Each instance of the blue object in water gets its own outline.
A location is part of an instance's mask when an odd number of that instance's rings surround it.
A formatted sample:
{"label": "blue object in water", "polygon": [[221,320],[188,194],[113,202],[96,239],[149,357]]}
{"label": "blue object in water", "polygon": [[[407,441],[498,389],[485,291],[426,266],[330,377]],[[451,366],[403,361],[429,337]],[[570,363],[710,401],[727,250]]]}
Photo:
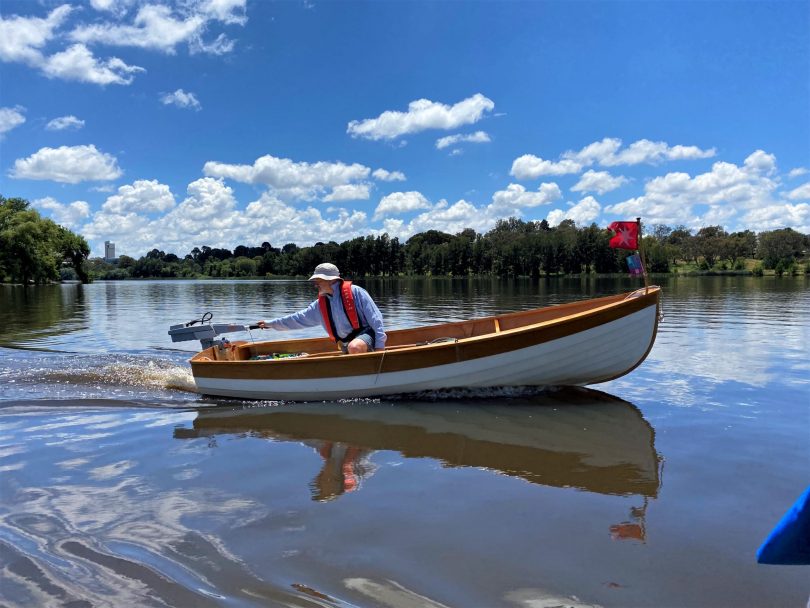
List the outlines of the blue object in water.
{"label": "blue object in water", "polygon": [[757,552],[757,562],[764,564],[789,565],[810,565],[810,486],[808,488],[779,522]]}

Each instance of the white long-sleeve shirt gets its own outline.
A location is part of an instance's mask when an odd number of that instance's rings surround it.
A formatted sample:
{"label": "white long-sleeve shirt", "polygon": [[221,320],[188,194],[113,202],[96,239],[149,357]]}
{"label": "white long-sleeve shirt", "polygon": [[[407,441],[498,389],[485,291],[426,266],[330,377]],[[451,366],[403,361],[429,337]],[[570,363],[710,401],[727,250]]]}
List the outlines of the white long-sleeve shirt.
{"label": "white long-sleeve shirt", "polygon": [[[361,327],[370,327],[374,332],[374,350],[384,350],[387,337],[384,330],[382,315],[375,302],[365,289],[353,284],[351,288]],[[320,324],[328,333],[327,322],[323,317],[319,306],[319,302],[316,298],[307,308],[289,315],[265,321],[266,327],[278,330],[290,330],[316,326]],[[335,328],[339,336],[346,336],[354,330],[345,312],[342,299],[339,294],[339,283],[334,283],[333,287],[335,294],[326,296],[329,301]]]}

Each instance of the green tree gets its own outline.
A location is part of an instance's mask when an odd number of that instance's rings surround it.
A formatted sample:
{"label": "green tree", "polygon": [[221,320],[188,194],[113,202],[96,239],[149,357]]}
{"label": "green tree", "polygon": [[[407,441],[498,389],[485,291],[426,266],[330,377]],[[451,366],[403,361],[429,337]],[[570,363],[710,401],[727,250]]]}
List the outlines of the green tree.
{"label": "green tree", "polygon": [[488,232],[484,237],[492,242],[492,272],[497,275],[504,276],[517,276],[521,274],[529,274],[532,262],[532,239],[530,235],[536,231],[535,225],[516,218],[512,217],[504,220],[498,220],[494,228]]}
{"label": "green tree", "polygon": [[238,277],[249,277],[256,276],[257,272],[257,263],[252,259],[243,256],[241,257],[237,257],[233,262],[233,267],[234,275]]}
{"label": "green tree", "polygon": [[738,262],[744,258],[753,256],[756,244],[756,235],[747,229],[746,231],[732,233],[721,240],[720,246],[721,258],[729,260],[732,267],[736,267]]}
{"label": "green tree", "polygon": [[695,245],[695,238],[687,227],[683,225],[680,225],[672,230],[666,238],[666,244],[671,245],[673,253],[672,263],[675,264],[678,258],[688,261],[696,261],[698,255]]}
{"label": "green tree", "polygon": [[85,267],[85,263],[90,253],[90,249],[85,239],[61,226],[57,226],[56,243],[61,258],[66,261],[74,270],[80,281],[85,284],[90,282],[90,277]]}
{"label": "green tree", "polygon": [[73,268],[77,276],[84,282],[89,282],[90,278],[84,265],[89,253],[89,247],[84,238],[56,224],[50,219],[42,218],[38,212],[30,207],[30,202],[20,198],[6,198],[0,195],[0,278],[22,283],[42,283],[59,280],[61,266],[67,265]]}
{"label": "green tree", "polygon": [[455,276],[467,276],[471,271],[473,243],[476,237],[476,232],[472,229],[466,229],[452,238],[447,244],[448,269],[449,273]]}
{"label": "green tree", "polygon": [[435,230],[429,230],[423,233],[416,234],[406,241],[404,248],[404,261],[406,274],[428,274],[431,270],[431,266],[435,267],[435,258],[434,249],[441,245],[450,241],[453,237],[449,234]]}
{"label": "green tree", "polygon": [[775,269],[782,261],[782,269],[786,268],[802,255],[803,251],[807,248],[807,237],[789,228],[776,230],[759,233],[758,244],[758,256],[763,262],[763,266],[768,269]]}
{"label": "green tree", "polygon": [[728,235],[721,226],[709,226],[700,229],[695,237],[696,247],[698,255],[703,257],[708,268],[712,268],[721,257],[722,253],[722,244]]}
{"label": "green tree", "polygon": [[576,241],[576,252],[579,259],[580,263],[584,268],[585,273],[590,273],[592,268],[596,268],[596,261],[598,254],[600,248],[607,246],[608,241],[602,238],[606,231],[602,229],[593,222],[591,225],[578,231]]}
{"label": "green tree", "polygon": [[660,240],[650,236],[644,236],[642,240],[647,267],[647,272],[666,273],[670,272],[670,260],[676,255],[672,252],[674,246],[666,243],[665,240]]}
{"label": "green tree", "polygon": [[667,241],[668,238],[672,235],[673,229],[666,225],[661,224],[657,224],[652,226],[652,236],[654,236],[657,241],[662,243]]}
{"label": "green tree", "polygon": [[574,274],[580,273],[582,269],[579,257],[577,253],[577,229],[574,220],[563,220],[555,230],[557,246],[562,265],[564,272]]}

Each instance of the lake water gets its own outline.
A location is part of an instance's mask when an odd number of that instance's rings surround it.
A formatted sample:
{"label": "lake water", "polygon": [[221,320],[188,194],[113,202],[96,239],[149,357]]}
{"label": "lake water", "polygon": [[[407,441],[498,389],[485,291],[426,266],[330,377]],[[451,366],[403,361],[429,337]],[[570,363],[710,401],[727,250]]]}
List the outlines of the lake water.
{"label": "lake water", "polygon": [[[196,396],[187,361],[196,344],[169,342],[167,326],[213,311],[215,321],[248,323],[300,309],[316,295],[306,282],[118,282],[28,288],[0,286],[0,604],[7,606],[94,606],[497,607],[601,606],[632,607],[805,606],[810,594],[810,567],[756,565],[755,550],[810,481],[810,280],[804,278],[681,277],[661,281],[665,317],[649,359],[629,376],[588,389],[472,392],[313,404],[217,401]],[[367,281],[391,329],[454,320],[627,291],[639,285],[629,279],[564,279],[548,281],[450,280]],[[254,332],[245,339],[270,339],[271,332]]]}

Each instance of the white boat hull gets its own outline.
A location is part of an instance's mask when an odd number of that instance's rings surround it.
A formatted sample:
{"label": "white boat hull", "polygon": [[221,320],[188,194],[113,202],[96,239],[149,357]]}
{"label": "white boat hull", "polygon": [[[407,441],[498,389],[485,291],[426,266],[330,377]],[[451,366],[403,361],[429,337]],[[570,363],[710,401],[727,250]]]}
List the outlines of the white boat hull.
{"label": "white boat hull", "polygon": [[657,326],[657,305],[651,305],[620,318],[556,339],[515,350],[468,360],[407,370],[358,375],[296,379],[222,378],[195,376],[198,392],[208,395],[252,399],[291,400],[328,400],[419,392],[429,390],[475,387],[518,386],[579,386],[607,381],[630,371],[644,359],[652,346]]}

